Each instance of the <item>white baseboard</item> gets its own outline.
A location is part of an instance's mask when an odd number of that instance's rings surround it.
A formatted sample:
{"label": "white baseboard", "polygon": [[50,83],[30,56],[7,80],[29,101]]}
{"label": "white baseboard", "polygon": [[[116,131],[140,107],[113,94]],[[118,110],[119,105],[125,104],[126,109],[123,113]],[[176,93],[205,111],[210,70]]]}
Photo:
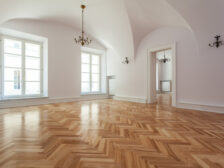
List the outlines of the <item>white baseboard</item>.
{"label": "white baseboard", "polygon": [[145,98],[130,97],[117,96],[113,96],[113,99],[116,100],[127,101],[131,102],[142,103],[146,104],[147,103],[147,99]]}
{"label": "white baseboard", "polygon": [[108,97],[108,95],[104,94],[100,95],[89,95],[77,97],[71,98],[38,98],[24,99],[8,100],[4,100],[0,101],[0,109],[6,108],[17,107],[33,106],[38,105],[50,104],[61,103],[70,102],[81,101],[85,101],[101,99],[107,99]]}
{"label": "white baseboard", "polygon": [[224,106],[219,106],[203,105],[196,104],[184,103],[177,103],[176,107],[178,108],[187,109],[196,110],[209,112],[224,113]]}
{"label": "white baseboard", "polygon": [[[188,109],[201,111],[212,112],[220,113],[224,113],[224,106],[218,106],[204,105],[194,104],[186,103],[182,103],[178,102],[176,106],[177,108]],[[120,96],[113,96],[113,99],[117,100],[133,102],[140,103],[145,103],[143,104],[147,103],[147,99],[145,98],[128,97]]]}
{"label": "white baseboard", "polygon": [[108,97],[109,99],[113,99],[114,97],[114,95],[109,95]]}
{"label": "white baseboard", "polygon": [[[4,100],[0,101],[0,109],[6,108],[17,107],[31,106],[47,104],[63,103],[67,102],[84,101],[94,100],[112,98],[105,94],[101,94],[103,95],[89,95],[77,97],[69,98],[36,98],[26,99],[8,100]],[[179,102],[176,107],[178,108],[196,110],[209,112],[224,113],[224,106],[218,106],[204,105],[185,103]],[[131,97],[117,96],[113,96],[113,99],[117,100],[133,102],[140,103],[147,103],[147,99],[145,98]]]}

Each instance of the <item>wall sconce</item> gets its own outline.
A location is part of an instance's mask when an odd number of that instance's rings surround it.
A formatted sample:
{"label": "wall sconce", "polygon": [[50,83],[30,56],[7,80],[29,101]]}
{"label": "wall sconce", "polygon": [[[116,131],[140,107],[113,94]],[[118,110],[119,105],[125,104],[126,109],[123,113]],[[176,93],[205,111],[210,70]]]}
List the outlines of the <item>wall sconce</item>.
{"label": "wall sconce", "polygon": [[221,36],[219,35],[218,35],[214,37],[216,40],[213,44],[209,44],[210,47],[214,47],[219,48],[222,44],[223,46],[223,42],[220,40]]}
{"label": "wall sconce", "polygon": [[130,62],[129,58],[127,57],[125,57],[125,60],[121,63],[125,64],[129,64]]}

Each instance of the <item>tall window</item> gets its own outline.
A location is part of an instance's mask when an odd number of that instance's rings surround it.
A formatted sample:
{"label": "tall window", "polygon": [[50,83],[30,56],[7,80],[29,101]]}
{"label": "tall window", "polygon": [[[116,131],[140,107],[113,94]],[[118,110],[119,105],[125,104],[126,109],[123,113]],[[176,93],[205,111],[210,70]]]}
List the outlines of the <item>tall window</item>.
{"label": "tall window", "polygon": [[82,52],[81,57],[81,64],[82,62],[81,69],[81,91],[83,94],[94,93],[99,93],[101,90],[101,60],[101,56],[96,54],[90,53]]}
{"label": "tall window", "polygon": [[3,38],[2,43],[3,54],[2,63],[2,94],[3,98],[8,97],[26,97],[42,95],[42,67],[41,69],[42,61],[42,44],[40,44],[35,42],[25,41],[21,39]]}

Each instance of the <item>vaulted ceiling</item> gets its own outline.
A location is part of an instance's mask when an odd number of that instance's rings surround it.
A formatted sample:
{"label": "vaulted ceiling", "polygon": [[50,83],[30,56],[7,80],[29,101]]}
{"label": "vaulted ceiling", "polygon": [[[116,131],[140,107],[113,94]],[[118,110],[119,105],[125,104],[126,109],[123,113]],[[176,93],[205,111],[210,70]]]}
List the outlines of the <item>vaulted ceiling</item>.
{"label": "vaulted ceiling", "polygon": [[[224,13],[222,9],[224,6],[224,0],[143,0],[85,0],[84,3],[87,4],[87,9],[85,14],[86,24],[86,31],[95,38],[107,47],[113,49],[116,53],[122,57],[134,57],[136,51],[142,39],[148,34],[156,29],[167,26],[180,26],[188,28],[193,32],[198,31],[198,27],[202,28],[207,26],[211,29],[217,21],[214,19],[218,16],[220,20]],[[16,0],[0,0],[0,24],[13,19],[32,19],[52,21],[57,22],[71,26],[75,29],[80,29],[81,17],[81,13],[80,8],[81,0]],[[206,15],[207,19],[203,19]]]}

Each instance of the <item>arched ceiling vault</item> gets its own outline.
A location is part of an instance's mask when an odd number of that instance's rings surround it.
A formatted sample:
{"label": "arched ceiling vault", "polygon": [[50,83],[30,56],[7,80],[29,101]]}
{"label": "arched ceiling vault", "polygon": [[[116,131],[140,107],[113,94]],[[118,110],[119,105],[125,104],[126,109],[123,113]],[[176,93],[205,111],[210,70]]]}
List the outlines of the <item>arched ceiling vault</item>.
{"label": "arched ceiling vault", "polygon": [[166,0],[125,0],[125,2],[130,20],[132,28],[135,50],[136,51],[140,43],[143,39],[145,37],[151,32],[158,28],[170,26],[181,26],[190,29],[190,28],[185,20]]}
{"label": "arched ceiling vault", "polygon": [[[130,24],[127,12],[123,0],[89,0],[85,1],[87,8],[85,14],[85,22],[86,32],[95,38],[100,42],[105,45],[105,47],[112,49],[122,57],[128,56],[133,57],[134,50],[133,43],[132,33]],[[62,23],[79,29],[81,28],[81,11],[80,7],[81,3],[81,0],[37,0],[22,0],[18,1],[10,0],[0,0],[1,4],[0,9],[0,24],[13,19],[31,19],[51,21]]]}
{"label": "arched ceiling vault", "polygon": [[[193,1],[197,4],[202,1],[208,1],[210,0],[85,0],[87,7],[85,14],[86,32],[95,38],[100,42],[105,45],[105,47],[112,49],[121,57],[134,57],[136,51],[140,43],[145,36],[156,29],[167,26],[181,26],[190,29],[195,26],[191,19],[189,11],[187,14],[188,7],[193,4]],[[0,0],[1,4],[0,9],[0,24],[12,19],[33,19],[51,21],[57,22],[71,26],[77,29],[80,29],[81,23],[81,10],[80,8],[81,0],[28,0],[22,0],[18,1],[12,0]],[[214,0],[221,2],[221,0]],[[185,8],[185,4],[188,6]]]}

